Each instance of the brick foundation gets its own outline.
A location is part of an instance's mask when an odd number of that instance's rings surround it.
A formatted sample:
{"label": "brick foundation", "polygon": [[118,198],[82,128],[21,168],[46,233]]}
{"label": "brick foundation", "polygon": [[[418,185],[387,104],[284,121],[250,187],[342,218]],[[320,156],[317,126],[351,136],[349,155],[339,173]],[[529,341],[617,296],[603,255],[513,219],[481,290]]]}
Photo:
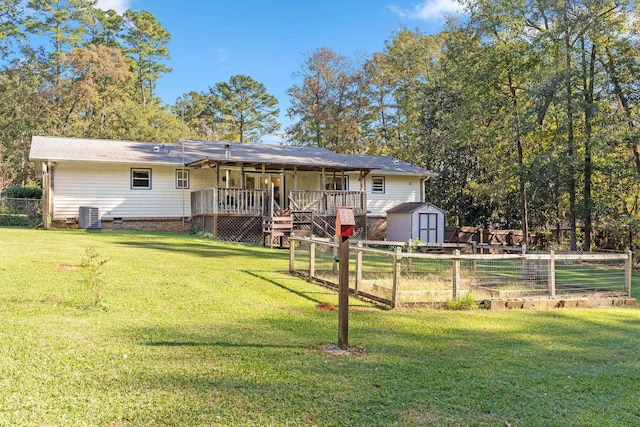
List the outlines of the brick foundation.
{"label": "brick foundation", "polygon": [[[169,217],[165,218],[124,218],[120,219],[108,218],[102,218],[101,223],[101,228],[105,230],[128,230],[151,231],[182,232],[188,231],[191,227],[191,219],[187,218],[182,218]],[[78,222],[71,219],[65,220],[56,220],[52,221],[52,227],[62,229],[75,229],[79,228]]]}

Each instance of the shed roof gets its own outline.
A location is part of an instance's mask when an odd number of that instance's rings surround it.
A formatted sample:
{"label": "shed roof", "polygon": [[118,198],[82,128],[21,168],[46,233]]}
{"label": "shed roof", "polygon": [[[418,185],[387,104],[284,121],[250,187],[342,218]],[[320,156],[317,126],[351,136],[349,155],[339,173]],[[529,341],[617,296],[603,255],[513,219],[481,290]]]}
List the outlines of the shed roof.
{"label": "shed roof", "polygon": [[387,214],[392,214],[411,213],[423,207],[433,207],[439,211],[443,212],[443,210],[432,204],[428,202],[406,202],[399,204],[388,210],[387,209]]}
{"label": "shed roof", "polygon": [[268,169],[283,169],[295,167],[299,170],[319,170],[323,169],[336,171],[377,170],[386,174],[434,176],[435,174],[424,169],[388,156],[368,156],[336,153],[323,148],[282,145],[238,143],[219,141],[182,140],[177,144],[167,144],[113,140],[40,136],[33,136],[29,160],[36,161],[67,161],[158,164],[195,166],[207,164],[216,164],[254,166],[264,166]]}

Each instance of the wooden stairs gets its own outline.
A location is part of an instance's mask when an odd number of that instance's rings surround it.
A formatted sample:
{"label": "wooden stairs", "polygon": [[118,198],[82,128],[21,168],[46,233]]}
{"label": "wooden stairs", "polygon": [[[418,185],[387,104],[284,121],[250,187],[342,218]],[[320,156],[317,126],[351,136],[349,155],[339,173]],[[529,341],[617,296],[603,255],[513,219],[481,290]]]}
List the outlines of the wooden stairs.
{"label": "wooden stairs", "polygon": [[335,227],[324,218],[315,214],[313,210],[305,210],[296,204],[295,201],[289,198],[289,206],[293,208],[290,210],[281,209],[279,205],[274,201],[271,210],[272,214],[263,217],[263,246],[266,246],[268,241],[270,247],[273,248],[275,239],[279,239],[279,246],[283,248],[283,243],[284,239],[288,239],[291,235],[311,237],[313,235],[320,237],[332,237],[335,233]]}
{"label": "wooden stairs", "polygon": [[313,235],[321,237],[331,237],[335,232],[335,227],[321,217],[315,215],[313,211],[293,210],[282,210],[284,211],[274,212],[274,216],[267,216],[263,217],[263,245],[266,246],[268,241],[269,246],[273,249],[274,241],[278,242],[280,247],[283,247],[284,240],[289,238],[291,235],[311,237]]}

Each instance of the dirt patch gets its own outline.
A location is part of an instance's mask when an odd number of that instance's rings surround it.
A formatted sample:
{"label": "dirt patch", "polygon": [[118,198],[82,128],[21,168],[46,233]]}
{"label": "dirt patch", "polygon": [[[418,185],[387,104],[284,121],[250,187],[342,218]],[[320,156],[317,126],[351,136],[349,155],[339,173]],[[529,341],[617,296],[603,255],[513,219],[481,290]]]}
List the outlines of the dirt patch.
{"label": "dirt patch", "polygon": [[317,305],[316,308],[322,311],[338,311],[338,307],[335,306],[329,302],[324,302]]}
{"label": "dirt patch", "polygon": [[73,271],[78,269],[78,266],[63,264],[61,264],[56,266],[56,270],[62,272]]}
{"label": "dirt patch", "polygon": [[327,344],[329,345],[324,345],[320,347],[323,352],[333,356],[361,356],[366,353],[365,349],[358,347],[351,347],[347,349],[343,349],[336,345],[332,344]]}

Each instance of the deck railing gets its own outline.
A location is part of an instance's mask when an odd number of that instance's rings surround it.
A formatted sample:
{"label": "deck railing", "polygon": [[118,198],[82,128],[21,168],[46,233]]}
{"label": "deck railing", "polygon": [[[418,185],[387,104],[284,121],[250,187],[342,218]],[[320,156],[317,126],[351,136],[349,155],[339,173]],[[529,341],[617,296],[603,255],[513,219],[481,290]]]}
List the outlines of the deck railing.
{"label": "deck railing", "polygon": [[191,192],[191,215],[233,214],[250,215],[261,215],[266,212],[267,202],[267,192],[264,190],[252,190],[217,188],[216,187]]}
{"label": "deck railing", "polygon": [[[267,190],[251,190],[216,188],[209,188],[191,192],[191,215],[233,214],[256,215],[269,214],[269,195]],[[366,213],[366,197],[364,192],[356,191],[315,191],[295,190],[290,192],[289,198],[292,209],[308,211],[312,211],[317,215],[335,215],[339,206],[353,206],[355,215],[362,215]]]}
{"label": "deck railing", "polygon": [[294,190],[290,192],[290,199],[294,201],[296,205],[299,209],[313,211],[319,215],[331,215],[336,214],[338,207],[345,206],[350,206],[354,208],[354,214],[361,215],[366,213],[366,196],[364,192],[358,191],[316,191]]}

